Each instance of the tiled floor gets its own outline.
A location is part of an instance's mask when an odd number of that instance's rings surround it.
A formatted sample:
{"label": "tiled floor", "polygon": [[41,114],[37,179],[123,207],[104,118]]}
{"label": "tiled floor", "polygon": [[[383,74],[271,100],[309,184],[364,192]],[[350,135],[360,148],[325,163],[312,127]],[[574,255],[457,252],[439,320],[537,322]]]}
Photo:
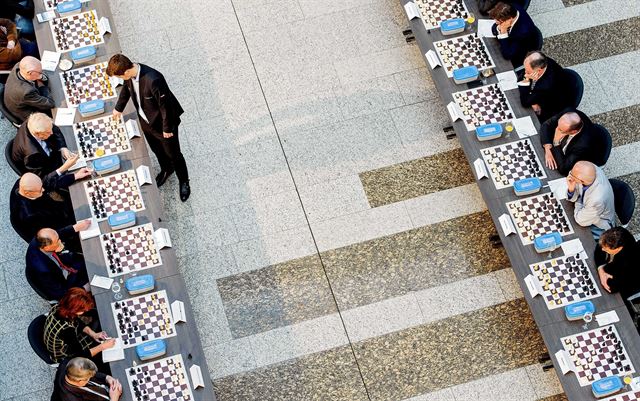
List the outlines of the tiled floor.
{"label": "tiled floor", "polygon": [[[446,140],[441,129],[450,122],[416,46],[404,43],[405,16],[397,0],[163,0],[112,0],[113,20],[125,54],[162,70],[185,109],[181,138],[192,176],[193,197],[185,204],[178,202],[176,181],[170,181],[162,190],[162,200],[219,400],[327,401],[331,400],[490,401],[563,401],[555,372],[543,372],[536,359],[545,351],[503,249],[493,249],[486,238],[495,230],[456,140]],[[637,0],[532,0],[530,12],[545,36],[548,53],[580,73],[586,85],[581,109],[611,130],[615,147],[606,171],[627,181],[640,195],[640,111],[637,26],[640,13]],[[24,244],[5,223],[0,244],[0,401],[47,401],[53,372],[30,351],[25,330],[32,318],[48,309],[22,279]],[[17,178],[6,168],[0,174],[0,187],[7,191]],[[8,200],[0,198],[0,220],[8,221]],[[5,120],[0,120],[0,134],[7,140],[13,132]],[[636,215],[629,228],[639,235],[640,224]]]}

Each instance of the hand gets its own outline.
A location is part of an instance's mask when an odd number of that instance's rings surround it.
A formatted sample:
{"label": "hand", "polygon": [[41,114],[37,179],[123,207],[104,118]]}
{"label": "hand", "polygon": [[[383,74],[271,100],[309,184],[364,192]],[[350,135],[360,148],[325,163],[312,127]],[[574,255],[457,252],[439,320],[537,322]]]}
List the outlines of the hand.
{"label": "hand", "polygon": [[13,41],[9,41],[6,46],[7,49],[13,49],[15,46],[15,41],[11,40]]}
{"label": "hand", "polygon": [[119,119],[122,114],[122,112],[120,112],[115,109],[112,112],[112,116],[117,119],[118,117]]}
{"label": "hand", "polygon": [[532,107],[533,111],[538,115],[540,115],[541,111],[541,107],[537,104],[533,104]]}
{"label": "hand", "polygon": [[87,220],[83,220],[73,225],[73,228],[75,232],[83,231],[88,229],[91,225],[92,220],[88,219]]}
{"label": "hand", "polygon": [[108,339],[109,337],[107,333],[103,331],[99,333],[93,333],[92,337],[95,341],[100,342]]}
{"label": "hand", "polygon": [[78,181],[83,179],[91,175],[93,171],[88,168],[85,167],[80,169],[74,173],[74,177],[75,181]]}
{"label": "hand", "polygon": [[115,346],[116,342],[116,340],[112,338],[111,338],[104,341],[100,344],[101,350],[101,351],[112,348]]}
{"label": "hand", "polygon": [[63,164],[58,170],[61,173],[63,173],[70,169],[78,161],[79,155],[77,154],[71,153],[70,155]]}
{"label": "hand", "polygon": [[613,277],[613,276],[605,272],[603,268],[599,268],[598,271],[599,276],[601,283],[603,287],[607,292],[611,292],[611,290],[608,284],[608,280]]}
{"label": "hand", "polygon": [[554,170],[557,169],[557,164],[554,158],[550,148],[545,147],[545,163],[548,169]]}
{"label": "hand", "polygon": [[173,137],[173,133],[169,132],[163,132],[163,137],[165,138],[169,138]]}
{"label": "hand", "polygon": [[109,384],[110,386],[109,391],[109,395],[111,400],[118,400],[120,397],[122,393],[122,386],[120,382],[116,379],[113,379]]}
{"label": "hand", "polygon": [[574,192],[575,190],[576,185],[576,181],[574,177],[570,174],[567,176],[568,192]]}
{"label": "hand", "polygon": [[65,158],[65,160],[72,156],[73,155],[73,151],[72,153],[68,148],[64,147],[60,149],[61,154],[64,160]]}
{"label": "hand", "polygon": [[498,28],[499,33],[503,34],[508,32],[508,30],[511,26],[511,19],[504,21],[501,23],[497,25],[497,30]]}

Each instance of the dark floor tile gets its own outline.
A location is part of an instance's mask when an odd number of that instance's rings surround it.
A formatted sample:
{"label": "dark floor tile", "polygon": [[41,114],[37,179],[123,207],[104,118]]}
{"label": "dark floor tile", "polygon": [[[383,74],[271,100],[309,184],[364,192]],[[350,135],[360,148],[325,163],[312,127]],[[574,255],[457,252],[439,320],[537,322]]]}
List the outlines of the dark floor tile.
{"label": "dark floor tile", "polygon": [[317,255],[297,259],[249,272],[223,278],[217,280],[218,287],[232,335],[236,338],[250,335],[336,312],[336,307],[319,259]]}
{"label": "dark floor tile", "polygon": [[462,149],[458,148],[450,151],[423,158],[410,161],[375,170],[360,173],[360,178],[371,207],[377,207],[396,202],[471,183],[474,179]]}
{"label": "dark floor tile", "polygon": [[523,298],[469,313],[452,317],[438,322],[409,329],[354,344],[354,351],[371,399],[377,401],[394,401],[441,389],[525,366],[536,362],[540,356],[546,352],[544,344]]}
{"label": "dark floor tile", "polygon": [[608,129],[612,137],[614,147],[640,141],[640,104],[631,106],[592,116],[592,121],[601,125]]}
{"label": "dark floor tile", "polygon": [[357,366],[350,348],[345,346],[293,360],[248,372],[219,379],[214,381],[214,388],[218,401],[353,401],[368,400]]}
{"label": "dark floor tile", "polygon": [[566,395],[566,394],[563,393],[552,396],[543,398],[544,399],[540,399],[537,401],[569,401]]}
{"label": "dark floor tile", "polygon": [[630,232],[635,235],[640,234],[640,172],[636,172],[628,175],[617,177],[616,178],[621,180],[629,184],[632,189],[634,193],[636,198],[636,202],[635,211],[631,220],[628,227],[627,227]]}
{"label": "dark floor tile", "polygon": [[562,0],[563,3],[565,7],[569,7],[573,6],[590,2],[596,0]]}
{"label": "dark floor tile", "polygon": [[493,249],[487,238],[496,231],[488,212],[481,212],[420,228],[325,252],[321,256],[338,305],[341,310],[349,309],[415,291],[457,281],[466,278],[509,267],[510,263],[503,248]]}
{"label": "dark floor tile", "polygon": [[640,36],[620,34],[624,32],[640,32],[640,17],[631,18],[593,27],[545,38],[543,48],[544,52],[563,66],[567,67],[578,64],[640,49]]}

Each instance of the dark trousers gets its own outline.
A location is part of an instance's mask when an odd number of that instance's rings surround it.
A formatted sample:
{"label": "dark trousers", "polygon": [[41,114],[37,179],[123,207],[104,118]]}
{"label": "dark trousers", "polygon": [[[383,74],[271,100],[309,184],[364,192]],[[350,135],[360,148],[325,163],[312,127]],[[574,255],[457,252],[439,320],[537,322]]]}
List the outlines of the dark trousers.
{"label": "dark trousers", "polygon": [[174,127],[172,138],[164,138],[162,132],[158,132],[141,118],[139,120],[146,139],[151,149],[156,156],[160,165],[162,171],[175,171],[180,183],[188,181],[188,172],[186,162],[182,153],[181,153],[178,135],[178,127]]}

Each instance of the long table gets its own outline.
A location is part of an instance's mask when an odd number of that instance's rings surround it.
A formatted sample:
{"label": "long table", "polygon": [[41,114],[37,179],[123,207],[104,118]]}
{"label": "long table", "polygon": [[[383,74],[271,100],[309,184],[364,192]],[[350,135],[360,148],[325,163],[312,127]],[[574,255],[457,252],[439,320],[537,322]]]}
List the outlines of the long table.
{"label": "long table", "polygon": [[[574,373],[562,374],[553,354],[563,348],[559,338],[584,331],[582,320],[571,322],[567,320],[564,314],[564,308],[548,309],[543,296],[530,297],[524,278],[531,273],[528,265],[564,255],[560,249],[542,254],[537,253],[532,245],[523,246],[518,234],[505,236],[498,219],[507,211],[506,203],[522,198],[515,195],[513,188],[496,189],[490,178],[476,180],[507,254],[511,262],[513,270],[534,318],[539,328],[568,399],[580,401],[595,399],[589,386],[581,387]],[[434,42],[470,33],[476,32],[477,22],[462,33],[444,37],[439,28],[427,30],[421,18],[407,19],[444,105],[453,100],[453,93],[476,87],[477,84],[457,84],[447,76],[443,67],[430,68],[426,55],[427,51],[434,50]],[[610,294],[601,288],[601,296],[591,299],[596,308],[596,314],[615,310],[621,320],[615,324],[630,357],[636,369],[640,369],[640,338],[621,297],[617,294]],[[473,162],[481,156],[482,149],[515,141],[520,139],[515,132],[508,137],[482,142],[478,141],[473,131],[468,131],[463,120],[453,121],[453,128],[470,165],[474,169]],[[575,233],[562,238],[566,241],[579,237],[589,258],[587,262],[593,277],[599,287],[599,280],[593,260],[595,244],[589,229],[579,226],[573,217],[573,205],[565,200],[561,202],[571,222]],[[485,38],[484,41],[495,64],[495,73],[513,70],[511,63],[502,57],[498,41],[494,38]],[[539,131],[540,125],[532,110],[521,106],[518,89],[505,92],[516,118],[530,116]],[[538,136],[529,137],[548,177],[542,183],[562,177],[557,171],[547,169],[544,165],[544,152]],[[475,0],[465,0],[466,8],[476,16],[480,15]],[[484,79],[481,74],[482,84],[493,84],[498,82],[496,75]],[[598,326],[594,320],[587,329],[593,329]],[[400,0],[403,7],[412,0]],[[543,188],[541,192],[549,192],[549,188]]]}
{"label": "long table", "polygon": [[[166,339],[167,353],[160,358],[181,354],[189,377],[188,369],[194,364],[200,367],[204,381],[204,388],[194,389],[192,380],[189,379],[194,401],[214,401],[215,398],[206,361],[196,325],[195,316],[187,294],[185,283],[178,269],[175,251],[171,248],[165,248],[160,251],[162,264],[152,268],[116,277],[116,282],[122,286],[124,280],[137,274],[152,274],[156,281],[154,291],[166,291],[170,303],[177,300],[184,303],[186,323],[175,323],[176,335]],[[82,11],[96,10],[98,18],[105,17],[110,19],[112,33],[104,35],[104,44],[97,46],[97,59],[81,65],[88,65],[107,61],[111,55],[121,52],[108,2],[104,1],[91,1],[83,5]],[[136,225],[152,223],[154,230],[164,228],[162,204],[157,186],[153,183],[140,186],[145,208],[136,214]],[[92,286],[102,328],[109,334],[115,336],[117,332],[117,324],[112,307],[118,296],[113,290]],[[81,241],[89,278],[95,275],[108,276],[107,268],[99,236]],[[123,383],[122,401],[138,400],[130,391],[127,381],[127,370],[134,366],[148,363],[138,359],[134,347],[124,349],[125,359],[110,363],[112,375]],[[131,151],[120,154],[121,168],[118,172],[134,169],[142,165],[150,166],[150,157],[143,137],[131,139]],[[77,221],[91,217],[90,206],[82,183],[76,183],[69,189]],[[51,30],[48,23],[39,23],[34,19],[35,31],[40,51],[55,49]],[[52,95],[58,107],[67,107],[59,69],[52,73],[48,73]],[[72,127],[61,127],[69,148],[77,150]],[[139,125],[134,107],[130,101],[123,114],[124,121],[133,120]],[[106,103],[104,116],[109,115],[115,106],[115,99],[108,99]],[[107,233],[111,231],[107,221],[99,223],[101,233]],[[42,0],[35,0],[36,13],[45,12]],[[76,122],[97,118],[98,116],[83,118],[76,112]],[[128,298],[126,291],[123,287],[119,293],[124,299]],[[69,58],[68,53],[63,53],[62,59]]]}

